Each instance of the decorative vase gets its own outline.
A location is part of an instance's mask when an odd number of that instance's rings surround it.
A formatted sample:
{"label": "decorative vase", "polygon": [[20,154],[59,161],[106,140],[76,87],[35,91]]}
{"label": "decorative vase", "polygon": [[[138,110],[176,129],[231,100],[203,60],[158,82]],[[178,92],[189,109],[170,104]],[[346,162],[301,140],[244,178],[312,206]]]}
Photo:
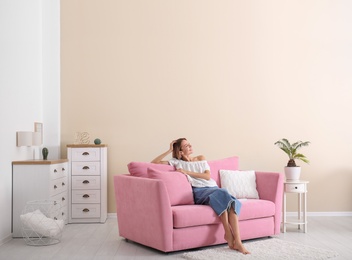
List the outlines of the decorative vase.
{"label": "decorative vase", "polygon": [[94,141],[94,144],[98,145],[101,144],[101,140],[98,138],[97,137]]}
{"label": "decorative vase", "polygon": [[47,148],[45,146],[42,150],[43,160],[47,160],[48,154],[49,152]]}
{"label": "decorative vase", "polygon": [[288,167],[286,166],[284,170],[285,170],[286,181],[287,180],[299,180],[301,171],[301,167],[300,166],[292,167]]}

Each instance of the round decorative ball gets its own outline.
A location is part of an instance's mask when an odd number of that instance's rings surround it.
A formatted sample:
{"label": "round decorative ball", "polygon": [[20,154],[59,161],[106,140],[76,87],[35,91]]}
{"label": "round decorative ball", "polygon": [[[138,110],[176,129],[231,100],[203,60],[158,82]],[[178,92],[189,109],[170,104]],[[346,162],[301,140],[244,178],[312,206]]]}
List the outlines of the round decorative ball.
{"label": "round decorative ball", "polygon": [[97,137],[94,141],[94,144],[98,145],[101,144],[101,140],[98,138]]}

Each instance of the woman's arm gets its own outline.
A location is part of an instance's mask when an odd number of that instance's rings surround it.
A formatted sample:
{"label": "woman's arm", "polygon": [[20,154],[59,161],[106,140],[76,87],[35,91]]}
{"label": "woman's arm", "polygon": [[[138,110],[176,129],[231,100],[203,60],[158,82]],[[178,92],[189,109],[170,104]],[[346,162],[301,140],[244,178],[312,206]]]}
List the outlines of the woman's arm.
{"label": "woman's arm", "polygon": [[188,175],[194,178],[199,178],[207,180],[210,180],[211,176],[211,174],[209,170],[205,170],[205,172],[204,173],[200,173],[188,171],[183,169],[178,169],[176,170],[186,175]]}
{"label": "woman's arm", "polygon": [[151,161],[151,163],[162,164],[168,164],[168,161],[162,161],[168,154],[172,153],[173,149],[173,145],[175,142],[176,141],[172,141],[170,144],[170,146],[169,150],[160,155]]}

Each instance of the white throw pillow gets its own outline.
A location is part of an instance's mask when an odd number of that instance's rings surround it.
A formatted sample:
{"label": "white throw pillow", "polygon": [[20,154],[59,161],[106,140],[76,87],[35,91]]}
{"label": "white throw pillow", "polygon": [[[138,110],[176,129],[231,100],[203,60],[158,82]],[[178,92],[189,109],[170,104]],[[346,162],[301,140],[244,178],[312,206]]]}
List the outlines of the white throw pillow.
{"label": "white throw pillow", "polygon": [[255,171],[243,171],[235,170],[237,171],[229,170],[220,170],[221,187],[227,189],[230,194],[238,199],[246,198],[249,199],[260,199],[256,188],[256,178]]}

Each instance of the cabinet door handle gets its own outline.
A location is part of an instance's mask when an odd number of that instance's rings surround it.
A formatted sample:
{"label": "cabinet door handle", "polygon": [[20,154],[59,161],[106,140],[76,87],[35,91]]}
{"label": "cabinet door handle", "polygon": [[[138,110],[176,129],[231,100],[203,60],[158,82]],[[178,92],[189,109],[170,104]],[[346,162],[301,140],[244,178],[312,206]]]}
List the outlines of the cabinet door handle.
{"label": "cabinet door handle", "polygon": [[65,215],[63,211],[62,214],[63,217]]}
{"label": "cabinet door handle", "polygon": [[89,170],[90,169],[89,166],[85,166],[81,169],[85,170]]}
{"label": "cabinet door handle", "polygon": [[84,194],[83,197],[84,198],[88,198],[91,197],[87,194]]}
{"label": "cabinet door handle", "polygon": [[65,184],[66,183],[62,182],[62,186],[65,186]]}
{"label": "cabinet door handle", "polygon": [[57,171],[58,170],[54,169],[54,173],[57,173]]}
{"label": "cabinet door handle", "polygon": [[54,185],[54,189],[58,188],[57,187],[57,185]]}
{"label": "cabinet door handle", "polygon": [[89,181],[87,180],[85,180],[81,183],[85,184],[89,184]]}
{"label": "cabinet door handle", "polygon": [[85,212],[89,212],[89,209],[86,208],[81,211]]}
{"label": "cabinet door handle", "polygon": [[65,171],[65,168],[62,168],[62,171]]}
{"label": "cabinet door handle", "polygon": [[82,155],[84,156],[88,156],[89,154],[89,152],[83,152]]}
{"label": "cabinet door handle", "polygon": [[65,201],[65,197],[62,197],[62,201]]}

